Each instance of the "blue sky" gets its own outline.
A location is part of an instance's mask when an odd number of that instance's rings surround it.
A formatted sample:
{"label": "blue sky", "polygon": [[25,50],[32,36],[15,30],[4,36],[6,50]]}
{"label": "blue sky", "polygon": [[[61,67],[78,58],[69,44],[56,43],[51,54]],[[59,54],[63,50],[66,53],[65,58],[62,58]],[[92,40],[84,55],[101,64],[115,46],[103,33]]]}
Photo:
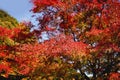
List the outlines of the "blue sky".
{"label": "blue sky", "polygon": [[0,0],[0,9],[2,9],[8,12],[8,13],[19,21],[25,20],[29,20],[32,13],[31,13],[28,11],[32,9],[32,5],[29,1],[31,0]]}

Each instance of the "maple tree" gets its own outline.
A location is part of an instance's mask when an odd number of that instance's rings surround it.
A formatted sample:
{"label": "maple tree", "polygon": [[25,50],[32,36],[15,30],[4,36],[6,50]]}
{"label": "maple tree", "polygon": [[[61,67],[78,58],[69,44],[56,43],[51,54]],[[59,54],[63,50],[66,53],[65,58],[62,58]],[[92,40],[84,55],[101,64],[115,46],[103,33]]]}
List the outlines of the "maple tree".
{"label": "maple tree", "polygon": [[[119,74],[120,68],[119,62],[120,46],[120,20],[119,22],[120,14],[120,4],[119,0],[31,0],[34,5],[32,12],[41,14],[36,16],[35,16],[38,22],[37,28],[32,31],[29,30],[35,27],[30,23],[24,22],[19,24],[18,27],[10,29],[6,28],[3,26],[0,27],[0,77],[4,77],[8,79],[21,79],[44,80],[101,80],[119,80],[120,72]],[[47,34],[48,40],[39,43],[39,39],[42,39],[44,32],[46,36]]]}
{"label": "maple tree", "polygon": [[[20,77],[21,75],[20,73],[23,71],[21,70],[22,71],[18,70],[22,68],[23,67],[25,66],[21,64],[19,64],[17,63],[18,57],[18,56],[21,57],[18,55],[16,54],[18,54],[16,50],[16,47],[21,44],[33,42],[33,34],[31,33],[27,33],[30,32],[26,29],[28,28],[23,25],[21,23],[18,28],[13,28],[11,29],[0,26],[0,79],[6,79],[2,77],[5,77],[9,79],[8,77],[10,77],[10,79],[14,79],[15,78],[15,79],[16,80],[17,78],[14,77],[16,76]],[[25,72],[24,74],[26,74]]]}
{"label": "maple tree", "polygon": [[[76,42],[81,42],[87,45],[88,52],[87,56],[91,56],[85,60],[85,64],[84,61],[82,61],[76,57],[75,56],[76,60],[70,60],[74,62],[74,66],[73,69],[78,70],[80,75],[83,77],[80,79],[87,79],[85,80],[95,79],[93,80],[100,79],[108,79],[109,75],[113,72],[120,74],[119,73],[119,63],[120,43],[120,20],[119,22],[120,14],[120,1],[118,0],[31,0],[34,5],[34,6],[32,10],[34,13],[39,13],[40,15],[39,17],[35,15],[37,22],[38,20],[38,30],[34,30],[34,32],[36,32],[37,37],[41,38],[42,34],[45,33],[50,39],[60,34],[64,34],[68,36],[72,36],[73,39],[75,43],[73,44],[78,44],[79,47],[79,43]],[[78,76],[73,78],[77,80],[79,80]],[[89,73],[93,77],[88,77]],[[73,53],[77,55],[78,52]],[[79,51],[82,48],[78,48]],[[82,51],[80,55],[84,55],[82,53]],[[63,53],[64,54],[68,52]],[[71,55],[70,53],[69,56]]]}
{"label": "maple tree", "polygon": [[[26,34],[23,34],[25,29],[24,28],[26,27],[20,28],[22,27],[11,29],[13,30],[5,28],[1,27],[0,26],[1,30],[5,33],[0,32],[1,36],[0,40],[3,40],[1,41],[0,50],[0,76],[1,74],[0,80],[2,76],[7,78],[8,79],[19,79],[15,77],[18,76],[22,76],[21,78],[27,77],[29,79],[36,79],[40,77],[40,79],[47,78],[45,79],[49,79],[51,77],[53,79],[58,78],[62,75],[65,80],[66,78],[70,79],[70,78],[67,77],[72,75],[72,73],[68,75],[67,73],[70,71],[68,71],[69,67],[71,71],[70,72],[74,72],[74,74],[78,74],[72,67],[74,66],[69,62],[72,61],[68,56],[68,60],[67,57],[67,56],[71,55],[71,57],[73,57],[77,56],[79,59],[84,56],[87,55],[87,48],[86,48],[87,45],[81,42],[76,43],[69,37],[68,36],[66,40],[66,36],[62,35],[60,35],[57,39],[55,38],[40,44],[38,42],[34,41],[35,42],[31,41],[29,43],[28,39],[26,42]],[[24,36],[24,41],[22,37],[22,40],[25,42],[19,41],[19,40],[22,34],[23,38]],[[32,39],[29,35],[31,36],[31,31],[27,37],[27,38]],[[79,53],[77,54],[71,54],[73,53]],[[80,55],[81,52],[84,55]],[[54,75],[49,75],[52,73]],[[85,47],[81,47],[81,46],[85,46]],[[66,68],[63,70],[61,69]],[[74,61],[75,58],[73,58]],[[8,42],[5,41],[7,40]],[[64,60],[65,58],[65,62]],[[67,40],[68,39],[70,40]]]}

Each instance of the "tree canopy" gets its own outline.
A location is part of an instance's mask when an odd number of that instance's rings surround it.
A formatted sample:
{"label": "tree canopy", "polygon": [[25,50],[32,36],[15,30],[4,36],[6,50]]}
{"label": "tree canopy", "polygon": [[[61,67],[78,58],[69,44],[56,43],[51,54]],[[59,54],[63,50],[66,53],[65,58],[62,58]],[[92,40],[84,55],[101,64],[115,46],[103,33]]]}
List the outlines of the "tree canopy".
{"label": "tree canopy", "polygon": [[11,16],[6,12],[4,10],[0,10],[0,26],[3,26],[9,28],[17,27],[18,25],[18,23],[16,19]]}
{"label": "tree canopy", "polygon": [[[120,40],[120,1],[118,0],[31,0],[34,6],[32,10],[34,14],[35,13],[40,14],[32,16],[35,17],[37,22],[38,22],[37,29],[33,29],[36,27],[31,22],[27,22],[19,23],[18,27],[10,29],[7,28],[2,25],[0,28],[0,76],[9,79],[13,79],[18,80],[16,79],[37,80],[119,80],[120,78]],[[45,37],[49,39],[42,42],[38,42]]]}

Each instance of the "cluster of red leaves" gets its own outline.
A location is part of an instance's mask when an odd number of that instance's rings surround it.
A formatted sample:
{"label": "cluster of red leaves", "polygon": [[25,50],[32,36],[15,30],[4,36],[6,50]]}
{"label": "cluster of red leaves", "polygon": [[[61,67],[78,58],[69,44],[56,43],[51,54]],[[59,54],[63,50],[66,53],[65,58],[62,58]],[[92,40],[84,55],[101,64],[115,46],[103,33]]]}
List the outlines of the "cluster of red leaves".
{"label": "cluster of red leaves", "polygon": [[0,64],[0,73],[4,73],[3,74],[5,73],[5,77],[8,77],[9,73],[12,71],[10,67],[10,66],[4,64]]}
{"label": "cluster of red leaves", "polygon": [[[26,55],[17,56],[17,52],[16,54],[17,50],[15,53],[16,47],[17,45],[18,47],[20,40],[21,42],[21,37],[23,41],[27,38],[30,38],[31,37],[31,33],[28,33],[28,31],[26,31],[26,27],[24,30],[24,26],[20,26],[22,27],[10,29],[2,27],[0,27],[0,39],[1,43],[4,43],[4,40],[7,38],[9,40],[15,41],[13,42],[17,44],[12,45],[2,44],[0,44],[0,74],[4,73],[2,74],[6,77],[8,77],[8,75],[15,71],[16,72],[17,69],[19,71],[17,72],[21,74],[25,74],[29,73],[29,68],[23,64],[22,63],[24,62],[21,62],[23,58],[24,59],[27,59],[29,61],[31,59],[31,62],[34,58],[32,56],[32,60],[31,58],[29,58],[26,57],[28,56]],[[15,70],[14,69],[14,68],[18,68]],[[28,42],[27,40],[26,43]],[[23,56],[27,56],[25,57]],[[20,57],[22,58],[19,58]]]}
{"label": "cluster of red leaves", "polygon": [[119,80],[120,78],[120,73],[114,73],[114,72],[110,74],[109,80]]}
{"label": "cluster of red leaves", "polygon": [[41,59],[40,59],[42,56],[55,57],[65,56],[68,55],[74,58],[76,57],[80,59],[84,56],[85,58],[86,54],[88,56],[89,54],[88,45],[82,42],[74,42],[70,37],[62,36],[64,35],[60,36],[56,38],[51,39],[48,41],[46,41],[42,43],[26,44],[22,44],[16,47],[16,52],[18,53],[15,58],[15,60],[19,66],[19,73],[25,75],[29,74],[33,72],[34,72],[34,71],[39,64],[41,64]]}
{"label": "cluster of red leaves", "polygon": [[17,62],[17,69],[18,73],[23,75],[27,75],[32,72],[32,71],[36,66],[37,65],[35,59],[36,61],[36,57],[32,56],[33,55],[28,55],[24,53],[25,54],[21,53],[19,55],[15,55],[17,56],[13,59]]}
{"label": "cluster of red leaves", "polygon": [[38,12],[40,8],[43,8],[45,6],[49,6],[53,5],[58,4],[58,0],[31,0],[34,5],[35,3],[34,9],[33,7],[33,12]]}
{"label": "cluster of red leaves", "polygon": [[76,14],[77,13],[71,13],[67,14],[64,12],[60,12],[59,16],[60,14],[61,18],[64,14],[63,21],[64,22],[60,23],[60,27],[64,29],[67,29],[71,27],[75,27],[77,23],[78,22],[74,19]]}
{"label": "cluster of red leaves", "polygon": [[88,32],[86,32],[86,36],[91,37],[100,36],[103,32],[103,30],[100,30],[95,27],[94,27]]}
{"label": "cluster of red leaves", "polygon": [[6,36],[7,36],[11,37],[11,33],[10,35],[11,30],[3,28],[4,27],[0,27],[0,35],[1,37]]}
{"label": "cluster of red leaves", "polygon": [[[105,25],[107,26],[110,21],[108,20],[112,17],[111,16],[107,14],[111,13],[108,9],[110,8],[106,5],[109,4],[111,4],[108,6],[112,6],[114,1],[114,4],[118,4],[118,1],[116,0],[117,1],[108,0],[110,1],[104,0],[83,0],[85,1],[81,0],[32,0],[33,5],[34,3],[33,12],[36,13],[41,13],[43,14],[41,20],[39,17],[38,20],[40,24],[37,25],[42,26],[38,29],[42,30],[37,34],[41,34],[42,31],[52,31],[56,29],[59,29],[57,28],[52,28],[48,26],[52,24],[50,23],[49,25],[49,22],[53,20],[53,15],[57,18],[59,17],[61,21],[57,24],[59,24],[59,28],[65,29],[72,29],[72,31],[76,31],[77,27],[79,28],[79,24],[83,21],[84,24],[84,18],[87,19],[87,18],[89,19],[90,15],[91,17],[93,13],[97,16],[97,21],[93,24],[96,24],[100,22],[101,19],[102,24],[100,24],[101,26],[99,27],[103,27]],[[86,12],[89,12],[89,14],[86,14]],[[100,15],[96,13],[98,13],[99,11]],[[59,30],[63,31],[61,29]],[[90,12],[88,11],[91,10]],[[81,17],[77,17],[78,16],[79,16]],[[96,20],[96,17],[94,17],[95,18]],[[56,21],[55,24],[57,23]],[[81,18],[81,21],[80,19]]]}
{"label": "cluster of red leaves", "polygon": [[[34,5],[33,12],[39,12],[39,10],[46,6],[56,6],[54,7],[58,6],[56,7],[62,7],[63,10],[65,10],[78,3],[84,4],[89,6],[89,9],[93,8],[97,8],[96,7],[100,9],[102,8],[102,4],[103,4],[107,1],[105,0],[83,0],[85,1],[81,0],[32,0],[32,2]],[[70,5],[71,5],[71,6],[70,7]]]}
{"label": "cluster of red leaves", "polygon": [[92,47],[91,51],[99,53],[98,57],[103,56],[105,52],[110,51],[110,52],[115,51],[116,52],[120,52],[119,44],[120,38],[119,36],[120,32],[120,27],[119,26],[115,26],[113,25],[109,27],[104,29],[97,29],[93,27],[88,33],[87,31],[85,36],[88,38],[85,40],[90,42],[88,43],[96,43],[90,47]]}
{"label": "cluster of red leaves", "polygon": [[87,51],[88,45],[82,42],[75,42],[71,39],[73,38],[68,37],[61,35],[63,36],[59,36],[59,38],[57,35],[57,39],[55,38],[48,40],[50,41],[46,41],[43,43],[37,43],[33,45],[34,44],[23,44],[22,47],[18,47],[18,51],[28,54],[32,55],[34,54],[38,55],[36,54],[44,55],[42,54],[53,56],[68,55],[73,54],[71,53],[76,53],[76,57],[78,55],[84,55],[84,56],[88,54],[86,53],[90,51]]}
{"label": "cluster of red leaves", "polygon": [[4,45],[0,45],[1,46],[0,49],[0,74],[4,76],[4,77],[8,77],[9,74],[13,72],[12,65],[11,67],[11,62],[8,61],[8,59],[11,59],[12,61],[12,54],[6,53],[9,52],[5,49],[8,47]]}
{"label": "cluster of red leaves", "polygon": [[[6,77],[8,77],[9,74],[13,71],[10,65],[10,64],[7,60],[9,57],[10,56],[6,53],[1,51],[4,51],[6,49],[0,49],[0,74],[2,74]],[[3,45],[3,47],[4,47],[4,46]]]}
{"label": "cluster of red leaves", "polygon": [[12,38],[21,31],[20,30],[19,28],[10,29],[6,28],[0,26],[0,37],[7,37]]}

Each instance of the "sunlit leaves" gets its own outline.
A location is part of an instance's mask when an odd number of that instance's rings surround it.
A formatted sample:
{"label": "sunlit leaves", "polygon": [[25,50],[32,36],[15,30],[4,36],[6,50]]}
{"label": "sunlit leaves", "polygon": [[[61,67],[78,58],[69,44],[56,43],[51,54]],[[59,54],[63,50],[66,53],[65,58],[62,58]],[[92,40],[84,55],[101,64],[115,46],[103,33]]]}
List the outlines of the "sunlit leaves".
{"label": "sunlit leaves", "polygon": [[[15,28],[11,29],[5,28],[1,26],[0,29],[0,65],[1,63],[0,68],[1,66],[0,71],[1,76],[8,77],[10,75],[16,75],[16,73],[20,74],[25,75],[29,73],[29,66],[27,69],[27,66],[21,66],[25,64],[19,63],[17,62],[20,60],[18,56],[17,57],[18,52],[15,47],[19,45],[21,42],[19,41],[20,39],[20,37],[25,37],[21,39],[23,39],[24,42],[26,39],[26,38],[29,39],[30,39],[31,35],[30,37],[31,33],[30,35],[29,30],[25,29],[25,26],[21,25],[19,25],[19,28]],[[26,43],[29,41],[27,39]],[[22,53],[21,51],[20,55]]]}
{"label": "sunlit leaves", "polygon": [[[1,76],[12,74],[17,75],[24,75],[33,80],[39,79],[40,80],[44,79],[49,80],[49,79],[72,80],[87,80],[91,79],[95,80],[103,78],[104,79],[118,79],[119,64],[120,42],[120,30],[119,17],[120,19],[119,10],[120,6],[118,0],[31,0],[34,5],[33,9],[32,9],[34,13],[40,13],[37,19],[38,23],[37,29],[30,32],[30,27],[32,30],[35,26],[30,23],[24,22],[19,24],[19,28],[9,29],[1,27],[0,28],[0,68]],[[43,36],[43,32],[49,39],[42,42],[39,42],[40,37]],[[88,74],[93,75],[92,77],[89,77]]]}
{"label": "sunlit leaves", "polygon": [[59,38],[58,36],[56,40],[55,38],[53,39],[48,40],[50,41],[46,41],[43,43],[39,44],[37,43],[33,45],[34,44],[28,44],[20,45],[20,47],[18,47],[18,51],[25,53],[29,55],[30,53],[30,55],[32,54],[36,54],[37,56],[37,54],[41,55],[45,54],[46,55],[52,56],[63,55],[71,55],[72,53],[76,53],[76,57],[78,55],[85,55],[89,54],[87,52],[87,44],[85,44],[81,42],[74,42],[71,38],[64,36],[59,36]]}
{"label": "sunlit leaves", "polygon": [[[37,18],[38,22],[39,22],[38,27],[39,25],[38,30],[34,31],[37,35],[41,35],[42,32],[46,32],[48,35],[48,41],[45,41],[43,45],[45,49],[43,51],[44,54],[55,56],[59,53],[58,57],[62,54],[67,55],[67,57],[62,58],[67,61],[69,56],[69,58],[71,57],[75,59],[69,61],[73,62],[72,61],[76,63],[75,65],[74,63],[75,69],[79,70],[83,80],[85,79],[88,80],[88,79],[84,73],[89,72],[93,75],[92,79],[96,80],[101,78],[106,79],[110,76],[109,73],[113,72],[117,72],[120,70],[116,69],[119,61],[118,57],[120,50],[120,26],[119,21],[120,15],[120,1],[118,0],[57,0],[53,0],[46,2],[46,0],[36,0],[32,0],[34,5],[33,10],[34,13],[38,13],[42,14],[41,16]],[[64,37],[60,38],[60,39],[60,41],[56,39],[59,39],[57,36],[60,34],[64,34],[68,36],[72,36],[73,40],[67,37],[64,41]],[[86,60],[82,60],[85,55]],[[58,34],[54,32],[57,30]],[[56,4],[52,4],[53,1]],[[56,20],[60,19],[59,20],[59,21]],[[109,69],[106,68],[109,67]],[[53,28],[54,30],[51,29]],[[53,35],[52,37],[50,36]],[[80,60],[81,62],[78,61]]]}

